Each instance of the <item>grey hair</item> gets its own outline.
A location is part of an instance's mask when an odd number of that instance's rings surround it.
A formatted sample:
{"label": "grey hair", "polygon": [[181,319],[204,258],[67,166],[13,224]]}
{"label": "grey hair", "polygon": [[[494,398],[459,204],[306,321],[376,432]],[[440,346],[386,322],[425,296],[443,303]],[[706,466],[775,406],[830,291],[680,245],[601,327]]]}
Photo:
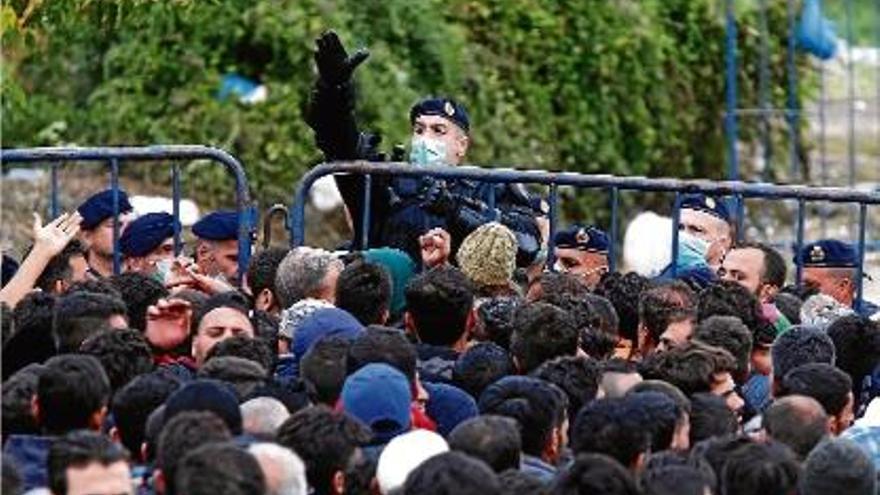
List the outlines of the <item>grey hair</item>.
{"label": "grey hair", "polygon": [[343,266],[342,262],[335,256],[326,250],[308,247],[299,247],[290,251],[281,262],[278,268],[275,282],[276,288],[276,294],[282,308],[288,308],[298,301],[310,297],[319,297],[324,287],[324,280],[329,270],[333,268],[341,270]]}
{"label": "grey hair", "polygon": [[287,420],[290,414],[286,407],[278,400],[270,397],[258,397],[247,401],[240,406],[243,422],[243,427],[244,431],[253,435],[267,435],[274,436],[277,430],[285,420]]}
{"label": "grey hair", "polygon": [[[267,480],[267,488],[266,495],[307,495],[308,489],[306,478],[305,465],[298,455],[291,450],[273,443],[256,443],[248,446],[248,452],[256,458],[261,467]],[[277,480],[277,486],[272,486],[272,480]],[[273,475],[268,475],[270,470]]]}

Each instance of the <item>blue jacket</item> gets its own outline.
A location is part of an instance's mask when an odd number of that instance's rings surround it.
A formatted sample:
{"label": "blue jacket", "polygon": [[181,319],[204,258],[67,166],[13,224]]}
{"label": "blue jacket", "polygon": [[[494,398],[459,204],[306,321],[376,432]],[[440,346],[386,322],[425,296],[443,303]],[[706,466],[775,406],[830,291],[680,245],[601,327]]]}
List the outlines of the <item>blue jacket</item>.
{"label": "blue jacket", "polygon": [[533,476],[546,483],[552,482],[557,473],[557,468],[534,456],[523,454],[520,471]]}
{"label": "blue jacket", "polygon": [[48,486],[48,475],[47,464],[48,452],[55,438],[51,437],[28,435],[12,435],[8,439],[3,451],[5,458],[12,460],[22,477],[25,491]]}

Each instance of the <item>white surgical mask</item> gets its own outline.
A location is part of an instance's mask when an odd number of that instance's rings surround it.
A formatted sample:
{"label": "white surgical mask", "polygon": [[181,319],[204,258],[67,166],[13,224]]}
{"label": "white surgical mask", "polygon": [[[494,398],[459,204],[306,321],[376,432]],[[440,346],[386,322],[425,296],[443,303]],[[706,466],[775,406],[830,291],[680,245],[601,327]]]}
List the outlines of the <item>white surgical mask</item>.
{"label": "white surgical mask", "polygon": [[438,165],[443,165],[447,164],[447,151],[446,142],[430,138],[419,137],[412,140],[410,155],[410,162],[415,165],[423,166]]}

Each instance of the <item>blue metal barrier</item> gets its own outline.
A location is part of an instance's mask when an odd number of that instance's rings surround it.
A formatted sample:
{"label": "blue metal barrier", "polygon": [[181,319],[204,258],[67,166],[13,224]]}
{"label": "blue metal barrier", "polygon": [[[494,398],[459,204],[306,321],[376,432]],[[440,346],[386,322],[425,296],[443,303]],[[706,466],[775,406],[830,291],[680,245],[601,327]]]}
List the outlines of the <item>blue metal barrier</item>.
{"label": "blue metal barrier", "polygon": [[[252,226],[248,183],[243,165],[235,157],[223,150],[210,147],[190,145],[158,145],[143,147],[58,147],[7,149],[0,150],[0,164],[18,163],[29,164],[50,163],[50,184],[51,190],[50,207],[53,218],[59,215],[58,188],[58,168],[61,163],[69,161],[108,163],[111,175],[110,186],[114,193],[113,207],[114,211],[114,272],[119,274],[121,260],[118,242],[119,234],[118,215],[119,167],[123,161],[198,160],[203,159],[221,163],[235,181],[236,208],[239,218],[239,231],[238,270],[240,283],[246,271],[251,251]],[[179,222],[180,208],[180,167],[175,162],[172,166],[172,187],[173,215]],[[175,253],[179,254],[181,248],[180,233],[176,228],[174,235]]]}
{"label": "blue metal barrier", "polygon": [[[824,202],[860,205],[860,229],[857,245],[859,255],[857,289],[857,304],[861,303],[863,290],[861,277],[866,245],[867,207],[880,205],[880,191],[860,192],[852,189],[790,185],[779,185],[733,181],[683,180],[668,178],[621,177],[607,175],[585,175],[576,173],[504,169],[488,169],[473,167],[414,166],[404,163],[380,163],[359,161],[320,164],[304,175],[297,187],[290,211],[290,232],[291,246],[303,246],[305,233],[305,209],[309,191],[316,180],[327,175],[342,174],[363,175],[369,181],[372,176],[429,177],[440,179],[463,179],[494,183],[513,183],[549,186],[549,207],[550,239],[548,263],[552,266],[552,240],[558,218],[558,186],[568,186],[584,189],[600,189],[610,191],[612,224],[608,230],[613,240],[617,238],[619,217],[617,213],[620,191],[664,192],[675,194],[672,212],[673,225],[672,238],[672,261],[678,258],[678,232],[681,195],[688,193],[703,193],[717,197],[734,196],[740,204],[747,198],[757,198],[781,200],[796,200],[798,204],[796,253],[804,246],[804,223],[807,202]],[[361,238],[368,239],[371,213],[369,207],[364,207]],[[609,257],[614,264],[616,258],[616,242],[612,242]],[[801,284],[802,274],[799,266],[796,273],[796,283]],[[363,204],[369,205],[368,197]]]}

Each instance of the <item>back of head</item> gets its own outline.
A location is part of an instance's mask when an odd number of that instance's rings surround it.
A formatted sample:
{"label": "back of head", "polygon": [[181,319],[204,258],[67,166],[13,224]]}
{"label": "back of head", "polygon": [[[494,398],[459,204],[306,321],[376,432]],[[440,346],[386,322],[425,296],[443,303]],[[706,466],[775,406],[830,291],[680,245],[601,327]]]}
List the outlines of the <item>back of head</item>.
{"label": "back of head", "polygon": [[248,446],[248,451],[258,461],[266,479],[266,495],[308,495],[308,484],[306,478],[305,466],[302,460],[291,450],[276,444],[264,442],[266,443],[254,443]]}
{"label": "back of head", "polygon": [[157,371],[136,377],[114,394],[112,401],[111,409],[116,427],[122,444],[130,451],[135,459],[139,458],[142,445],[145,441],[145,435],[146,423],[149,416],[157,407],[161,406],[170,395],[180,387],[180,379],[168,372]]}
{"label": "back of head", "polygon": [[124,317],[127,313],[126,305],[121,299],[103,294],[88,292],[73,292],[58,299],[55,306],[53,325],[53,330],[58,346],[59,352],[76,352],[84,340],[97,333],[105,327],[112,316],[118,315]]}
{"label": "back of head", "polygon": [[639,301],[639,322],[647,331],[651,341],[656,344],[660,342],[660,338],[662,334],[670,324],[696,317],[696,296],[691,288],[683,282],[676,280],[655,285],[640,293]]}
{"label": "back of head", "polygon": [[598,362],[588,358],[569,356],[563,356],[546,362],[533,371],[531,375],[554,384],[564,392],[568,399],[568,418],[574,418],[582,406],[595,398],[598,392],[601,379],[601,369]]}
{"label": "back of head", "polygon": [[72,239],[64,248],[60,253],[52,257],[35,282],[34,287],[38,288],[42,291],[48,293],[54,293],[57,282],[62,282],[68,286],[71,282],[73,272],[70,262],[72,258],[81,257],[85,257],[87,251],[85,245],[78,239]]}
{"label": "back of head", "polygon": [[277,443],[296,452],[306,464],[308,481],[318,495],[330,493],[332,479],[336,473],[344,470],[358,448],[371,440],[371,433],[367,427],[344,413],[338,413],[324,406],[314,406],[299,411],[282,424],[277,433]]}
{"label": "back of head", "polygon": [[415,347],[400,330],[386,327],[372,326],[366,329],[359,337],[352,342],[348,352],[347,362],[348,374],[352,374],[367,364],[376,363],[385,363],[395,368],[408,377],[411,382],[415,381],[416,374],[417,354]]}
{"label": "back of head", "polygon": [[337,337],[325,337],[316,342],[304,356],[300,363],[300,376],[308,385],[311,397],[314,402],[331,406],[335,405],[341,391],[347,375],[347,357],[351,343],[348,339]]}
{"label": "back of head", "polygon": [[724,349],[693,341],[658,354],[651,355],[643,363],[642,372],[645,378],[661,380],[668,382],[674,385],[687,395],[702,392],[710,392],[717,373],[731,372],[736,368],[736,363],[732,355]]}
{"label": "back of head", "polygon": [[765,443],[749,443],[736,449],[729,455],[721,473],[722,492],[726,495],[752,495],[760,493],[773,494],[791,494],[796,490],[801,469],[790,450],[782,444],[772,441]]}
{"label": "back of head", "polygon": [[833,341],[824,331],[815,327],[798,325],[792,327],[787,331],[779,335],[774,342],[771,349],[771,356],[774,376],[776,380],[780,380],[790,371],[800,365],[811,363],[823,363],[834,364],[836,353]]}
{"label": "back of head", "polygon": [[608,455],[627,467],[635,466],[642,455],[648,453],[652,439],[651,433],[644,428],[642,411],[634,409],[631,402],[626,398],[613,398],[596,400],[584,406],[578,414],[571,431],[571,442],[574,453],[596,453]]}
{"label": "back of head", "polygon": [[708,478],[698,469],[694,467],[681,465],[683,466],[665,466],[655,469],[646,470],[641,476],[643,495],[704,495],[713,491],[714,480]]}
{"label": "back of head", "polygon": [[232,435],[224,422],[214,414],[206,411],[189,411],[178,414],[167,422],[162,429],[158,443],[157,468],[161,470],[166,486],[166,494],[171,495],[178,493],[188,494],[189,492],[176,490],[177,470],[181,460],[186,454],[204,445],[227,442],[232,440]]}
{"label": "back of head", "polygon": [[245,450],[231,443],[215,443],[202,446],[186,454],[179,463],[174,482],[177,492],[189,495],[213,495],[217,494],[242,495],[265,495],[266,481],[260,466],[255,458]]}
{"label": "back of head", "polygon": [[596,289],[595,293],[608,299],[612,303],[619,318],[619,332],[622,337],[634,342],[637,338],[637,330],[639,322],[638,303],[641,293],[649,287],[648,279],[634,272],[624,274],[614,273],[605,274]]}
{"label": "back of head", "polygon": [[71,432],[59,438],[53,442],[48,454],[47,464],[49,481],[49,487],[53,493],[60,494],[68,493],[68,470],[72,468],[84,468],[90,464],[97,463],[105,467],[121,462],[128,463],[128,453],[120,446],[104,435],[94,432],[80,430]]}
{"label": "back of head", "polygon": [[769,437],[788,446],[799,459],[803,460],[818,443],[828,435],[828,417],[823,408],[814,398],[798,395],[789,395],[773,402],[764,413],[762,420],[762,425]]}
{"label": "back of head", "polygon": [[16,306],[12,313],[15,332],[3,345],[2,352],[2,375],[4,380],[10,377],[19,370],[32,363],[41,363],[56,354],[56,344],[52,329],[53,322],[54,306],[57,298],[51,294],[40,292],[32,292],[24,297]]}
{"label": "back of head", "polygon": [[241,401],[266,382],[268,375],[267,371],[262,366],[255,362],[247,359],[231,356],[210,358],[198,371],[197,378],[212,379],[222,381],[231,385],[234,390],[239,401]]}
{"label": "back of head", "polygon": [[554,495],[588,495],[593,494],[614,495],[638,495],[640,492],[630,473],[618,462],[607,456],[599,454],[579,454],[571,465],[559,475],[550,492]]}
{"label": "back of head", "polygon": [[693,337],[701,342],[727,350],[736,360],[737,367],[735,376],[741,379],[745,379],[748,373],[753,342],[751,330],[736,316],[712,316],[700,322],[697,327]]}
{"label": "back of head", "polygon": [[322,249],[307,247],[299,247],[289,251],[278,266],[275,281],[275,291],[281,308],[288,308],[298,301],[308,298],[321,298],[324,292],[329,291],[331,295],[334,287],[324,287],[329,270],[342,270],[342,262],[331,253]]}
{"label": "back of head", "polygon": [[501,487],[496,475],[485,463],[458,452],[449,452],[432,457],[424,462],[409,475],[402,491],[402,495],[501,495]]}
{"label": "back of head", "polygon": [[269,397],[258,397],[244,402],[241,406],[244,432],[258,437],[273,438],[277,430],[290,415],[285,405],[276,399]]}
{"label": "back of head", "polygon": [[144,337],[140,332],[133,330],[109,330],[93,336],[84,341],[80,347],[80,353],[93,356],[99,360],[108,376],[111,388],[114,392],[138,376],[152,371],[154,367],[152,353],[149,345]]}
{"label": "back of head", "polygon": [[777,397],[795,394],[810,397],[818,401],[829,416],[839,416],[850,401],[852,385],[851,379],[846,373],[827,363],[809,363],[797,367],[788,372],[782,379],[781,384],[777,393]]}
{"label": "back of head", "polygon": [[453,383],[478,399],[480,395],[487,386],[501,378],[515,373],[514,364],[508,352],[493,342],[480,342],[468,348],[458,359],[453,369]]}
{"label": "back of head", "polygon": [[746,288],[737,282],[726,280],[721,280],[703,289],[699,294],[698,313],[698,320],[702,321],[713,316],[737,316],[750,330],[754,331],[763,319],[760,305],[758,299]]}
{"label": "back of head", "polygon": [[409,474],[425,461],[434,456],[449,451],[449,447],[444,439],[437,434],[426,430],[417,429],[396,437],[385,447],[379,458],[376,469],[376,479],[382,494],[396,493],[402,488]]}
{"label": "back of head", "polygon": [[2,419],[2,433],[4,438],[17,434],[39,434],[39,426],[33,413],[32,400],[36,393],[40,376],[44,369],[43,365],[37,364],[31,364],[19,370],[5,381],[0,388],[2,394],[0,419]]}
{"label": "back of head", "polygon": [[231,432],[236,436],[242,432],[242,419],[238,399],[232,386],[227,383],[210,379],[198,379],[188,383],[170,395],[165,404],[164,420],[166,423],[179,414],[192,411],[201,411],[210,412],[222,419]]}
{"label": "back of head", "polygon": [[880,364],[880,323],[861,316],[852,315],[842,317],[831,324],[827,329],[827,333],[834,343],[836,354],[835,365],[849,374],[853,381],[854,392],[861,388],[862,381]]}
{"label": "back of head", "polygon": [[522,437],[522,448],[524,453],[534,456],[540,456],[554,429],[561,426],[566,416],[567,401],[563,392],[548,382],[535,378],[519,376],[508,376],[489,386],[479,398],[480,414],[494,414],[515,419],[519,424]]}
{"label": "back of head", "polygon": [[460,270],[450,267],[438,267],[421,274],[411,281],[406,290],[407,312],[418,336],[422,342],[435,345],[448,346],[458,341],[464,333],[474,300],[474,293],[471,283]]}
{"label": "back of head", "polygon": [[100,420],[102,410],[107,404],[110,397],[110,385],[107,376],[98,360],[92,356],[74,355],[60,355],[48,360],[38,382],[37,397],[39,408],[39,423],[43,430],[51,434],[61,434],[72,430],[97,428],[100,424],[94,424],[95,419]]}
{"label": "back of head", "polygon": [[515,359],[518,368],[524,372],[530,372],[548,360],[562,356],[574,356],[578,349],[578,330],[572,320],[565,311],[555,306],[540,302],[526,304],[517,311],[514,322],[514,331],[511,341],[511,352]]}
{"label": "back of head", "polygon": [[736,433],[739,427],[739,422],[735,413],[731,411],[722,397],[709,393],[695,393],[690,398],[691,409],[690,416],[690,444],[693,445],[709,438],[730,435]]}
{"label": "back of head", "polygon": [[364,325],[379,324],[384,324],[390,313],[391,281],[385,268],[377,264],[360,261],[355,261],[346,267],[341,273],[337,282],[335,296],[336,306],[349,312]]}
{"label": "back of head", "polygon": [[519,468],[509,469],[499,474],[499,481],[502,489],[502,493],[509,495],[550,495],[550,488],[545,482],[534,476],[519,470]]}
{"label": "back of head", "polygon": [[492,415],[483,415],[466,421],[458,425],[451,433],[448,438],[451,449],[462,452],[485,462],[497,473],[510,469],[519,469],[522,445],[519,427],[516,421],[510,418]]}
{"label": "back of head", "polygon": [[772,302],[783,315],[788,319],[790,323],[795,325],[800,324],[800,312],[803,302],[797,295],[790,292],[781,291],[773,297]]}
{"label": "back of head", "polygon": [[287,254],[289,249],[277,247],[270,247],[254,254],[250,259],[247,274],[247,281],[252,294],[257,299],[265,289],[273,295],[275,305],[279,304],[276,294],[275,286],[275,282],[279,266]]}
{"label": "back of head", "polygon": [[242,358],[253,362],[257,364],[265,370],[270,371],[274,370],[277,362],[277,353],[275,349],[271,347],[267,341],[261,338],[251,338],[244,336],[235,336],[219,342],[211,348],[206,357],[206,362],[218,357],[233,357]]}
{"label": "back of head", "polygon": [[112,276],[109,281],[119,292],[128,310],[127,315],[130,328],[144,331],[146,327],[146,315],[148,307],[155,304],[159,299],[168,297],[169,292],[162,283],[154,278],[138,272],[129,272]]}
{"label": "back of head", "polygon": [[841,438],[823,440],[806,458],[800,489],[801,495],[874,495],[877,484],[877,478],[875,469],[870,457],[856,444],[850,440]]}
{"label": "back of head", "polygon": [[515,312],[522,303],[521,298],[507,297],[496,297],[485,301],[479,305],[477,312],[477,322],[475,330],[475,339],[493,342],[505,349],[509,349],[511,336],[513,332],[514,318]]}

